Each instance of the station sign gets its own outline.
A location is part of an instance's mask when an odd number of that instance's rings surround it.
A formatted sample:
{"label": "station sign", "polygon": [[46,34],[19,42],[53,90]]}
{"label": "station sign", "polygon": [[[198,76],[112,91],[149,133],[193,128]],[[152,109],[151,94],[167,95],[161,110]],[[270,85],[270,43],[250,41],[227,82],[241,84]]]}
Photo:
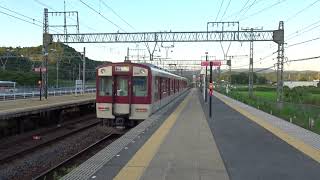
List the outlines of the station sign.
{"label": "station sign", "polygon": [[212,65],[215,66],[221,66],[221,61],[219,60],[214,60],[216,61],[212,61]]}
{"label": "station sign", "polygon": [[210,66],[210,62],[212,63],[212,66],[221,66],[221,61],[219,60],[211,60],[213,61],[201,61],[201,66]]}
{"label": "station sign", "polygon": [[209,66],[209,61],[201,61],[201,66]]}
{"label": "station sign", "polygon": [[46,72],[48,70],[44,67],[40,68],[42,67],[37,67],[39,68],[34,68],[35,73],[36,72],[41,72],[39,71],[43,72]]}

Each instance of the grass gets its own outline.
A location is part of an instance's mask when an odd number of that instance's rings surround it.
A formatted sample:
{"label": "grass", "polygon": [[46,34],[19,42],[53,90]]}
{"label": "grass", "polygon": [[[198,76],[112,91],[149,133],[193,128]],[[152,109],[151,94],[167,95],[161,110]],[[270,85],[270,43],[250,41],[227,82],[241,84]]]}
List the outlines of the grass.
{"label": "grass", "polygon": [[[254,97],[256,97],[260,99],[260,98],[264,99],[268,101],[272,101],[275,102],[276,100],[276,92],[268,91],[254,91]],[[249,95],[247,91],[238,91],[238,93],[246,97],[249,97]]]}

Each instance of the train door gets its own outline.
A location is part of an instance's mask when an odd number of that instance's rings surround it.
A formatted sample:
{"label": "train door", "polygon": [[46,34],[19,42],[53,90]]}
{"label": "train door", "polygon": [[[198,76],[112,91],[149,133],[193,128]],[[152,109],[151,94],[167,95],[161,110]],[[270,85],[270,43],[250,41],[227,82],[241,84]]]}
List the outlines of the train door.
{"label": "train door", "polygon": [[128,115],[130,111],[130,99],[129,99],[131,92],[130,94],[129,77],[127,76],[118,75],[120,76],[114,76],[114,103],[115,105],[114,114],[119,115]]}

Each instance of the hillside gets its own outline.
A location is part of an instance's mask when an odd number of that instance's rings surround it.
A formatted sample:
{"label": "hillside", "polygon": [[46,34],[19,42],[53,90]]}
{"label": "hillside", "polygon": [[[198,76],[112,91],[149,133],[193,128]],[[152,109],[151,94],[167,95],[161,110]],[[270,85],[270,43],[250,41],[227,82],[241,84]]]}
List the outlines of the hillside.
{"label": "hillside", "polygon": [[[42,51],[42,46],[38,46],[36,47],[0,47],[0,80],[6,80],[15,81],[21,86],[35,86],[39,78],[39,74],[34,72],[33,69],[40,66],[43,60]],[[78,78],[79,74],[79,64],[82,72],[82,65],[81,54],[73,48],[63,44],[59,43],[55,43],[49,46],[50,51],[48,59],[49,79],[49,85],[52,86],[56,84],[57,68],[57,60],[59,67],[59,82],[60,86],[74,84],[74,80]],[[93,81],[95,78],[95,68],[105,62],[97,61],[87,58],[86,59],[86,81]]]}
{"label": "hillside", "polygon": [[[310,81],[320,79],[320,71],[311,71],[305,70],[307,71],[285,71],[284,74],[284,79],[285,81],[289,80],[296,81]],[[262,76],[267,78],[266,79],[275,83],[277,75],[275,70],[270,69],[270,70],[263,71],[257,72],[258,76]],[[248,73],[248,69],[232,69],[232,73],[234,74],[238,74],[242,72],[244,73]],[[224,71],[222,71],[222,75],[228,75],[229,72],[226,70]],[[254,71],[258,71],[264,68],[255,68]]]}

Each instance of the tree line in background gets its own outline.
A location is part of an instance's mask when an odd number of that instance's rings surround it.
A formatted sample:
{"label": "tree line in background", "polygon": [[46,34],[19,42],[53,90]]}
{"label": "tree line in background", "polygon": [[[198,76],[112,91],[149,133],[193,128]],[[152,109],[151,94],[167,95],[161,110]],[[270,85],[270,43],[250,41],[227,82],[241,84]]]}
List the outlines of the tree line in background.
{"label": "tree line in background", "polygon": [[[284,80],[287,81],[291,81],[289,80],[296,81],[310,81],[317,80],[319,76],[320,79],[320,72],[308,71],[302,71],[300,72],[285,72],[284,76]],[[266,73],[255,73],[253,74],[253,78],[254,84],[269,84],[276,83],[276,72],[270,72]],[[231,83],[234,84],[248,84],[248,73],[246,72],[240,72],[238,73],[234,72],[231,76]],[[223,80],[228,81],[229,77],[229,73],[222,73],[220,80]]]}
{"label": "tree line in background", "polygon": [[[241,72],[243,73],[236,74],[232,74],[231,77],[231,83],[234,84],[248,84],[248,73]],[[254,84],[267,84],[268,80],[267,81],[266,77],[259,75],[256,74],[258,73],[254,73],[253,76],[253,80]]]}
{"label": "tree line in background", "polygon": [[[35,86],[40,78],[38,73],[34,72],[34,68],[41,66],[43,59],[42,50],[42,46],[38,46],[36,47],[18,47],[14,48],[10,47],[0,47],[0,80],[4,80],[13,81],[17,82],[18,86]],[[59,64],[59,85],[74,85],[74,80],[78,79],[79,75],[79,66],[80,68],[80,76],[82,76],[82,63],[81,54],[73,48],[63,44],[59,43],[55,43],[49,46],[50,51],[48,59],[48,70],[49,86],[53,86],[56,84],[57,68],[57,60]],[[95,71],[96,67],[104,63],[100,61],[96,61],[86,58],[86,81],[91,81],[95,80]]]}

